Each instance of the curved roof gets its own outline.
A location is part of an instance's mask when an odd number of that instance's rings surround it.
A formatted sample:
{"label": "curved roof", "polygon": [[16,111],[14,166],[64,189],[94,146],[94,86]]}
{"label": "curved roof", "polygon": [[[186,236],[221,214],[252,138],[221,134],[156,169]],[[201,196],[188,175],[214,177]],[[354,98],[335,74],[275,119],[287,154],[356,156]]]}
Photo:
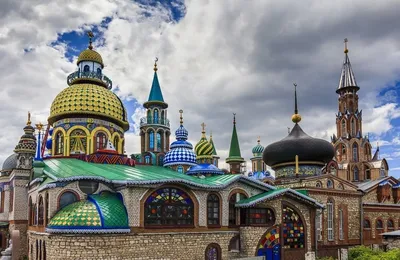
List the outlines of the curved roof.
{"label": "curved roof", "polygon": [[216,175],[220,175],[224,174],[224,172],[212,164],[200,164],[193,166],[188,170],[186,174],[189,175],[195,175],[200,174],[204,175],[211,174]]}
{"label": "curved roof", "polygon": [[260,143],[259,141],[258,143],[254,148],[253,146],[252,153],[255,154],[262,154],[264,150],[264,148]]}
{"label": "curved roof", "polygon": [[334,148],[330,143],[324,140],[308,136],[297,123],[295,125],[289,135],[283,139],[267,146],[264,150],[263,155],[263,159],[266,164],[272,167],[275,165],[282,163],[295,162],[295,156],[298,155],[299,161],[306,161],[322,163],[328,163],[334,156]]}
{"label": "curved roof", "polygon": [[78,57],[77,64],[78,64],[83,61],[93,61],[98,63],[101,64],[102,68],[104,68],[104,65],[103,60],[100,54],[92,49],[84,49],[86,50],[82,51]]}
{"label": "curved roof", "polygon": [[188,165],[193,166],[191,165],[196,165],[196,156],[192,150],[185,147],[178,147],[172,149],[166,153],[164,160],[164,166],[183,165]]}
{"label": "curved roof", "polygon": [[130,232],[128,220],[128,215],[125,207],[120,197],[120,195],[108,192],[104,192],[96,195],[89,195],[87,200],[75,202],[61,209],[51,220],[46,231],[50,233],[119,233]]}
{"label": "curved roof", "polygon": [[1,172],[11,171],[17,167],[17,165],[18,155],[15,153],[7,157],[3,163],[1,171],[3,171]]}
{"label": "curved roof", "polygon": [[64,117],[75,115],[95,116],[104,118],[108,118],[108,120],[116,123],[125,130],[129,130],[129,124],[127,120],[127,114],[124,106],[118,96],[111,91],[101,86],[93,84],[74,84],[60,92],[53,101],[51,108],[50,115],[48,119],[49,123],[51,124]]}

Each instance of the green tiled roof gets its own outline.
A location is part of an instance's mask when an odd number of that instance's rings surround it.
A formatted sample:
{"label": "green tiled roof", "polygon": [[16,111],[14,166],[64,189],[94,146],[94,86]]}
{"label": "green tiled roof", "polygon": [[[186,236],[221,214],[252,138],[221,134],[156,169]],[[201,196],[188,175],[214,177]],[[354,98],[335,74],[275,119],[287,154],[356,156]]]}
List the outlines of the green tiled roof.
{"label": "green tiled roof", "polygon": [[159,101],[164,102],[164,101],[160,86],[158,79],[157,72],[154,72],[154,75],[151,90],[149,96],[148,101]]}
{"label": "green tiled roof", "polygon": [[315,200],[301,192],[287,188],[281,188],[273,190],[272,190],[262,193],[256,195],[249,198],[243,199],[236,203],[235,206],[238,207],[250,207],[259,203],[260,203],[271,200],[279,196],[286,195],[291,196],[289,197],[294,197],[303,201],[306,203],[319,208],[323,208],[324,206]]}
{"label": "green tiled roof", "polygon": [[86,233],[107,232],[129,232],[129,228],[128,217],[126,209],[118,195],[110,192],[104,192],[99,195],[89,195],[87,200],[75,202],[59,210],[49,223],[47,231],[50,233]]}
{"label": "green tiled roof", "polygon": [[[178,173],[170,169],[157,166],[138,165],[133,167],[122,165],[100,164],[85,162],[77,159],[69,158],[64,158],[54,159],[44,159],[45,166],[43,172],[55,181],[71,181],[83,179],[91,179],[123,185],[159,184],[166,183],[183,183],[208,189],[213,189],[223,188],[232,183],[240,180],[264,190],[276,189],[269,185],[249,178],[241,175],[223,175],[207,177],[203,179]],[[42,189],[47,188],[43,185]]]}
{"label": "green tiled roof", "polygon": [[236,123],[234,118],[234,120],[233,129],[230,146],[229,155],[227,159],[226,157],[226,161],[227,163],[232,162],[244,162],[245,160],[241,157],[241,153],[239,144],[237,132],[236,127]]}

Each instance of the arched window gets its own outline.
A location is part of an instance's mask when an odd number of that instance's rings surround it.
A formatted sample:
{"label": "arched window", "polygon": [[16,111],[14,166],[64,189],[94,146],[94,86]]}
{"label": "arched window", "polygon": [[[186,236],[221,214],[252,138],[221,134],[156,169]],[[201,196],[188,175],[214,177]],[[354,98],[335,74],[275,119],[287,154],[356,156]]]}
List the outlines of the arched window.
{"label": "arched window", "polygon": [[97,68],[97,77],[101,78],[101,74],[102,74],[101,68]]}
{"label": "arched window", "polygon": [[354,181],[358,181],[359,179],[359,174],[357,166],[355,166],[353,170],[353,177]]}
{"label": "arched window", "polygon": [[318,188],[322,188],[322,183],[319,181],[316,182],[316,187]]}
{"label": "arched window", "polygon": [[341,125],[342,123],[341,127],[342,129],[341,133],[342,131],[342,136],[341,134],[342,137],[346,135],[346,121],[344,120],[342,120]]}
{"label": "arched window", "polygon": [[184,169],[182,165],[179,165],[177,168],[177,172],[179,173],[183,173]]}
{"label": "arched window", "polygon": [[64,137],[61,131],[59,132],[57,132],[55,136],[55,152],[54,152],[56,155],[63,154],[64,150]]}
{"label": "arched window", "polygon": [[241,209],[241,216],[240,221],[242,225],[266,226],[273,226],[275,223],[275,215],[272,209],[268,208],[244,208],[246,209]]}
{"label": "arched window", "polygon": [[183,191],[176,188],[162,188],[152,193],[146,200],[144,207],[144,212],[145,226],[181,227],[192,227],[194,224],[194,204],[190,197]]}
{"label": "arched window", "polygon": [[330,189],[334,188],[334,185],[332,180],[328,179],[327,182],[327,188],[331,188]]}
{"label": "arched window", "polygon": [[327,229],[328,239],[329,241],[333,241],[334,239],[334,219],[334,208],[333,201],[329,199],[327,203]]}
{"label": "arched window", "polygon": [[67,191],[60,196],[59,201],[59,209],[61,209],[66,206],[74,202],[78,201],[78,199],[76,195],[73,192]]}
{"label": "arched window", "polygon": [[157,133],[157,149],[160,150],[161,150],[161,135],[158,131]]}
{"label": "arched window", "polygon": [[14,188],[15,187],[11,186],[9,188],[9,196],[10,194],[9,203],[9,212],[12,212],[13,210],[13,206],[14,202],[13,204],[14,196]]}
{"label": "arched window", "polygon": [[5,200],[4,195],[4,191],[0,186],[0,213],[4,212],[4,202]]}
{"label": "arched window", "polygon": [[240,235],[237,235],[235,236],[230,240],[228,248],[228,251],[240,251]]}
{"label": "arched window", "polygon": [[98,132],[96,135],[95,151],[100,150],[105,148],[107,144],[107,137],[105,133],[103,132]]}
{"label": "arched window", "polygon": [[207,222],[208,226],[219,226],[220,224],[220,202],[219,197],[215,194],[210,194],[207,198]]}
{"label": "arched window", "polygon": [[151,114],[151,110],[149,108],[147,111],[147,123],[150,124],[152,123],[151,116],[152,118]]}
{"label": "arched window", "polygon": [[214,243],[208,245],[205,251],[205,259],[208,260],[221,260],[221,249],[219,245]]}
{"label": "arched window", "polygon": [[46,193],[45,202],[45,210],[44,208],[45,212],[44,217],[45,221],[45,225],[47,225],[49,222],[49,218],[48,220],[49,214],[48,215],[49,209],[49,193]]}
{"label": "arched window", "polygon": [[339,239],[342,240],[344,239],[344,222],[343,209],[339,209],[339,235]]}
{"label": "arched window", "polygon": [[394,223],[392,219],[388,219],[387,222],[387,228],[388,232],[395,230],[394,229]]}
{"label": "arched window", "polygon": [[85,65],[84,68],[84,74],[88,74],[90,71],[90,66],[89,65]]}
{"label": "arched window", "polygon": [[345,144],[341,144],[342,159],[342,160],[346,160],[347,158],[346,148]]}
{"label": "arched window", "polygon": [[353,143],[353,161],[356,162],[358,161],[358,147],[357,143]]}
{"label": "arched window", "polygon": [[384,232],[383,226],[383,224],[382,220],[378,219],[376,221],[376,227],[375,238],[379,238],[382,237],[378,235]]}
{"label": "arched window", "polygon": [[233,193],[229,199],[229,226],[236,226],[237,224],[237,214],[235,206],[236,202],[240,201],[242,199],[247,198],[247,196],[241,193]]}
{"label": "arched window", "polygon": [[119,148],[119,142],[120,140],[118,136],[115,136],[114,138],[113,145],[116,151],[119,153],[120,149]]}
{"label": "arched window", "polygon": [[86,133],[81,129],[75,129],[77,130],[73,130],[70,135],[70,148],[71,154],[85,154],[86,152],[86,143],[87,145]]}
{"label": "arched window", "polygon": [[356,124],[354,118],[352,118],[351,121],[351,132],[352,136],[356,136]]}
{"label": "arched window", "polygon": [[322,236],[323,226],[323,221],[322,217],[323,215],[321,210],[318,210],[317,212],[316,223],[317,233],[317,237],[318,241],[324,240],[323,239],[323,234]]}
{"label": "arched window", "polygon": [[288,206],[284,206],[282,210],[283,225],[282,226],[284,236],[283,237],[283,248],[305,248],[305,227],[302,219],[298,213],[292,208]]}
{"label": "arched window", "polygon": [[370,221],[368,219],[364,219],[364,229],[370,229],[371,227]]}
{"label": "arched window", "polygon": [[154,124],[159,124],[159,113],[158,109],[154,109]]}
{"label": "arched window", "polygon": [[151,156],[147,155],[145,157],[145,164],[150,164],[150,157]]}
{"label": "arched window", "polygon": [[382,163],[380,170],[380,176],[383,177],[386,175],[386,171],[384,166]]}
{"label": "arched window", "polygon": [[43,226],[44,224],[44,207],[43,198],[41,195],[39,199],[38,212],[38,224],[39,226]]}
{"label": "arched window", "polygon": [[159,155],[158,160],[159,158],[158,166],[163,166],[164,162],[164,155]]}
{"label": "arched window", "polygon": [[161,112],[161,124],[163,124],[164,126],[165,122],[165,114],[163,109]]}
{"label": "arched window", "polygon": [[332,175],[336,175],[337,171],[335,167],[334,167],[332,164],[330,168],[330,172]]}
{"label": "arched window", "polygon": [[79,188],[81,191],[82,192],[88,195],[92,194],[98,190],[99,184],[98,182],[89,180],[80,180],[78,183]]}
{"label": "arched window", "polygon": [[340,183],[337,185],[337,189],[342,190],[344,190],[344,187],[342,183]]}
{"label": "arched window", "polygon": [[149,147],[150,149],[154,149],[154,131],[150,131],[149,134]]}
{"label": "arched window", "polygon": [[29,208],[28,225],[33,225],[34,213],[32,199],[33,198],[29,197],[29,202],[28,206]]}
{"label": "arched window", "polygon": [[371,179],[371,175],[370,168],[366,167],[365,172],[365,178],[366,180],[370,180]]}

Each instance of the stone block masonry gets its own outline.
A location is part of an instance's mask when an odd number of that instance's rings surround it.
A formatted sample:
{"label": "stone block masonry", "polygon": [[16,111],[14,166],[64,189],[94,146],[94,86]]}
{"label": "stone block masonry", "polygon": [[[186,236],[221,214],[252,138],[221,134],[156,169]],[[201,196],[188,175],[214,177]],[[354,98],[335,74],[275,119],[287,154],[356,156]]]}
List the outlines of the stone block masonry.
{"label": "stone block masonry", "polygon": [[[30,250],[29,255],[31,260],[38,255],[46,255],[47,259],[57,260],[74,259],[84,260],[113,259],[155,259],[174,260],[179,259],[186,260],[204,259],[207,246],[212,243],[217,243],[221,248],[221,253],[222,259],[232,259],[231,254],[228,250],[229,242],[239,232],[235,231],[225,231],[186,233],[181,232],[167,233],[116,234],[110,235],[50,235],[46,233],[38,233],[29,231],[29,246]],[[42,241],[38,244],[45,244],[45,248],[41,247],[37,248],[42,252],[36,252],[36,241]]]}

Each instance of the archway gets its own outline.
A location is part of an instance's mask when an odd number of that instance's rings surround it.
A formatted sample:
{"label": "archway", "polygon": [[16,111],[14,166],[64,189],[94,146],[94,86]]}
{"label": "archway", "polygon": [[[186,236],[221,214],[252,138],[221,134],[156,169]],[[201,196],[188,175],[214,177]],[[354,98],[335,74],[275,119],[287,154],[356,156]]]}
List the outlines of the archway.
{"label": "archway", "polygon": [[282,259],[281,258],[281,252],[280,235],[280,231],[279,226],[273,226],[263,235],[257,247],[256,256],[265,256],[265,259],[278,260]]}
{"label": "archway", "polygon": [[287,260],[293,259],[300,260],[305,259],[306,247],[306,224],[303,217],[295,207],[284,203],[282,210],[282,228],[281,232],[282,236],[282,243],[284,259]]}

